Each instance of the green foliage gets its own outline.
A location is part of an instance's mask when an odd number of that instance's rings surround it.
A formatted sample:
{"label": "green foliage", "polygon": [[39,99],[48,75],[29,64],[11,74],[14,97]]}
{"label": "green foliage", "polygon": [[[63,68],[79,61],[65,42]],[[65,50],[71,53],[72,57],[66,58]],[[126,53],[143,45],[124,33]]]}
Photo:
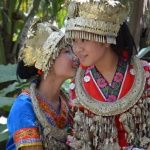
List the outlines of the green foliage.
{"label": "green foliage", "polygon": [[3,89],[3,90],[0,91],[0,95],[3,96],[4,96],[9,93],[12,92],[16,91],[18,89],[24,89],[24,88],[29,86],[29,83],[26,83],[26,79],[25,81],[24,79],[25,83],[21,82],[23,83],[15,82],[14,83],[9,85],[8,87]]}
{"label": "green foliage", "polygon": [[53,24],[54,20],[58,25],[60,27],[62,27],[64,19],[64,18],[66,14],[65,8],[62,7],[63,3],[64,5],[65,0],[10,0],[5,0],[5,4],[3,0],[0,3],[0,54],[0,64],[1,64],[14,63],[15,61],[15,56],[18,52],[19,51],[20,41],[22,41],[21,36],[22,36],[22,32],[27,25],[29,29],[32,18],[36,16],[44,17],[48,17],[52,22]]}
{"label": "green foliage", "polygon": [[6,124],[5,125],[1,124],[0,125],[0,142],[7,140],[9,137],[9,135]]}
{"label": "green foliage", "polygon": [[[5,110],[7,109],[3,107],[7,106],[12,106],[13,102],[14,102],[14,98],[6,97],[0,96],[0,108],[4,108]],[[7,111],[9,111],[8,108]],[[10,107],[9,108],[10,110]]]}
{"label": "green foliage", "polygon": [[69,92],[69,87],[71,80],[72,79],[69,79],[67,80],[63,83],[62,88],[64,88],[66,92]]}
{"label": "green foliage", "polygon": [[3,65],[0,65],[0,73],[1,71],[0,76],[0,83],[3,83],[4,82],[17,80],[16,74],[16,70],[17,66],[16,64],[8,64],[7,66]]}
{"label": "green foliage", "polygon": [[66,16],[67,12],[65,9],[61,9],[58,13],[56,21],[58,22],[58,26],[61,28],[62,27],[64,23],[64,18],[65,20],[64,16]]}
{"label": "green foliage", "polygon": [[[17,81],[16,72],[17,65],[15,64],[8,64],[7,66],[1,65],[0,66],[0,73],[1,71],[0,78],[0,83],[6,85],[3,87],[1,87],[0,94],[0,107],[1,111],[8,112],[9,112],[16,96],[17,93],[15,92],[19,89],[20,92],[20,89],[24,89],[25,87],[29,86],[29,82],[28,84],[26,80],[21,80],[21,83]],[[0,142],[4,141],[8,139],[9,135],[6,124],[0,124]],[[7,95],[11,95],[12,96],[7,96]]]}
{"label": "green foliage", "polygon": [[[4,83],[6,87],[1,87],[2,89],[0,91],[0,108],[3,108],[5,106],[11,106],[13,104],[14,98],[16,94],[15,91],[19,89],[23,89],[29,85],[26,80],[21,80],[21,84],[17,79],[16,74],[17,65],[15,64],[11,65],[13,64],[8,64],[7,66],[1,65],[0,66],[0,73],[1,71],[0,78],[0,83]],[[11,92],[13,94],[11,94],[12,96],[10,97],[6,96],[10,94]],[[6,84],[7,83],[9,84]],[[6,110],[6,107],[5,108]]]}

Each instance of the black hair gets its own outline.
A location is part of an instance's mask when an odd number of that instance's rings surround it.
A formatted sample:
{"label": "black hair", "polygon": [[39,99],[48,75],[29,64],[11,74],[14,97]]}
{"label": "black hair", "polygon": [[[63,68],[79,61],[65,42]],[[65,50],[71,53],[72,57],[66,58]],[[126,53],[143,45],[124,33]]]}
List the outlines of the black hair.
{"label": "black hair", "polygon": [[127,59],[128,57],[128,61],[130,65],[132,54],[133,56],[133,51],[135,55],[137,52],[136,46],[132,36],[128,27],[127,23],[126,22],[122,22],[124,23],[122,24],[118,33],[118,36],[116,38],[116,45],[112,44],[111,45],[114,51],[118,51],[117,52],[119,56],[123,56],[123,51],[126,51],[128,56]]}
{"label": "black hair", "polygon": [[17,77],[21,78],[22,79],[29,79],[33,76],[38,75],[37,71],[38,73],[38,69],[33,66],[28,67],[30,66],[25,66],[24,62],[22,61],[24,60],[22,60],[18,62],[16,73]]}

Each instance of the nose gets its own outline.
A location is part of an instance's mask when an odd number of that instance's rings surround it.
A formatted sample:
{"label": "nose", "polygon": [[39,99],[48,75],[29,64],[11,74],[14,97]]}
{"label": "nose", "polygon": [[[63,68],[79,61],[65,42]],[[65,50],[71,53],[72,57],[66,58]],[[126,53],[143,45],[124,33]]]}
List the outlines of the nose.
{"label": "nose", "polygon": [[74,54],[73,55],[72,61],[75,62],[79,61],[78,60],[77,56]]}
{"label": "nose", "polygon": [[79,66],[80,62],[78,57],[75,55],[74,55],[72,59],[73,64],[74,64],[78,66]]}
{"label": "nose", "polygon": [[83,51],[83,47],[81,43],[79,44],[74,44],[73,46],[73,50],[75,54],[77,54]]}

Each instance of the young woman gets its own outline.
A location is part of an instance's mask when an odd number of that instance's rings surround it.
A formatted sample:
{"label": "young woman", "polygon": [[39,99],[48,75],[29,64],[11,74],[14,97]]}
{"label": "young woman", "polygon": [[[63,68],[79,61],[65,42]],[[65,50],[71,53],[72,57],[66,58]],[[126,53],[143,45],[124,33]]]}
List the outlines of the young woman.
{"label": "young woman", "polygon": [[70,129],[67,143],[74,149],[91,150],[117,150],[146,149],[150,149],[150,98],[150,75],[149,64],[146,62],[142,62],[135,56],[134,43],[125,20],[126,19],[125,8],[119,1],[109,0],[99,0],[87,1],[81,2],[71,1],[68,7],[68,19],[66,27],[66,39],[68,42],[72,41],[73,45],[73,50],[74,52],[80,60],[81,64],[76,74],[75,80],[70,85],[72,101],[72,106],[71,113],[73,121],[70,124]]}
{"label": "young woman", "polygon": [[38,20],[34,22],[29,31],[27,40],[26,40],[23,48],[20,53],[20,60],[18,64],[17,73],[20,78],[24,79],[28,79],[33,76],[37,76],[39,77],[31,82],[30,88],[24,90],[16,99],[13,105],[8,118],[8,129],[10,133],[10,138],[7,144],[7,150],[44,150],[42,149],[51,150],[65,150],[69,148],[66,144],[67,131],[68,121],[68,98],[65,94],[61,89],[62,84],[66,79],[74,77],[77,69],[77,58],[72,51],[70,46],[66,45],[63,33],[55,27],[50,24],[42,19],[38,19]]}

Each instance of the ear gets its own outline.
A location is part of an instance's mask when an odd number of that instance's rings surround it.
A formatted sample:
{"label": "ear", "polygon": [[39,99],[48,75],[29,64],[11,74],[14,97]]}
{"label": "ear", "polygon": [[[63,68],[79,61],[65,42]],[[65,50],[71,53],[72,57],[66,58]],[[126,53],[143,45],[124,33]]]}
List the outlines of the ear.
{"label": "ear", "polygon": [[110,47],[110,44],[106,43],[105,42],[105,46],[106,48]]}

